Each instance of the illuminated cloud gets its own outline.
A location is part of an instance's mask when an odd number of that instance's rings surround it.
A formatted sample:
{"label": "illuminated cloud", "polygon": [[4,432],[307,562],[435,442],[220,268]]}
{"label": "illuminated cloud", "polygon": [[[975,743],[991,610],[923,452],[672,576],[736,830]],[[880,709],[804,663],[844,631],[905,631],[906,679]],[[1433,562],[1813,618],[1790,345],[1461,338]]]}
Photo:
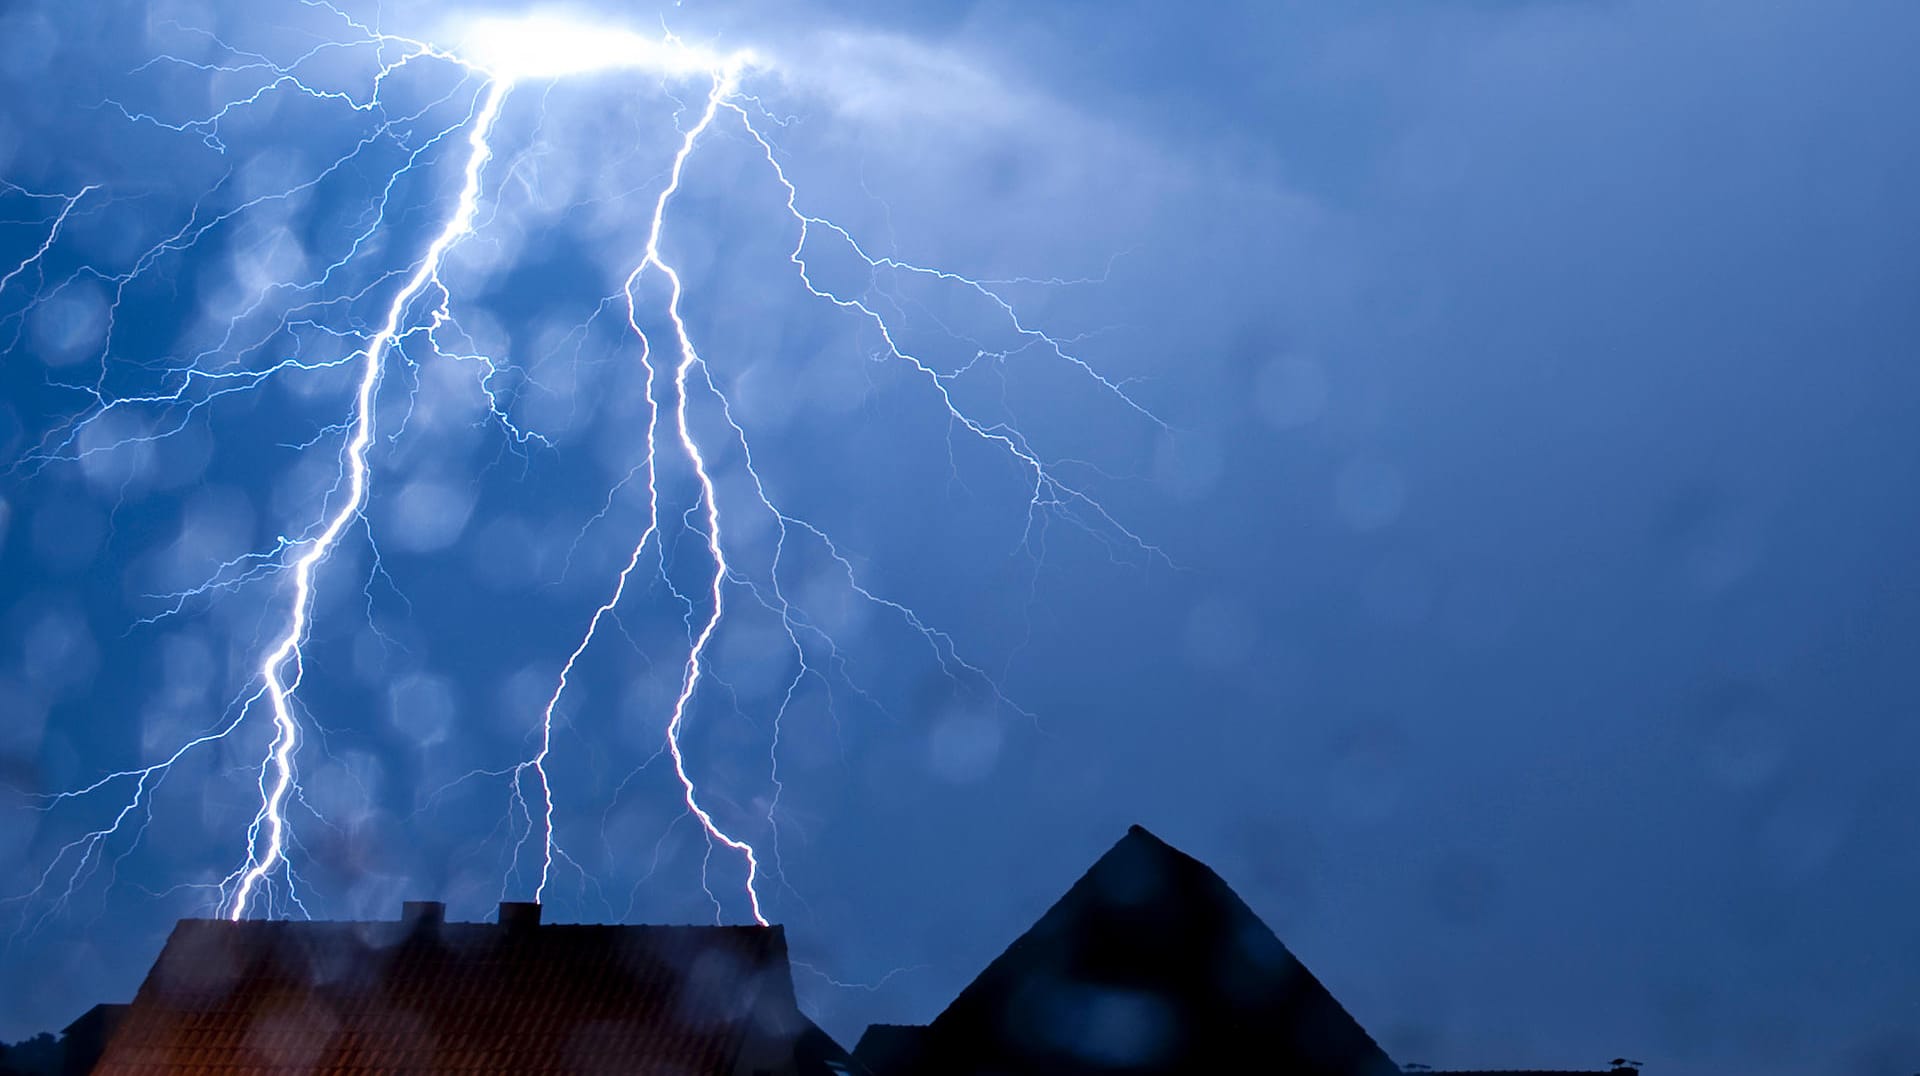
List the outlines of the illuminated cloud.
{"label": "illuminated cloud", "polygon": [[677,78],[723,73],[736,74],[761,62],[753,52],[744,50],[722,53],[688,44],[664,31],[649,35],[583,14],[549,10],[522,15],[489,15],[450,21],[442,27],[440,39],[454,55],[496,77],[508,80],[545,80],[620,70],[644,72]]}

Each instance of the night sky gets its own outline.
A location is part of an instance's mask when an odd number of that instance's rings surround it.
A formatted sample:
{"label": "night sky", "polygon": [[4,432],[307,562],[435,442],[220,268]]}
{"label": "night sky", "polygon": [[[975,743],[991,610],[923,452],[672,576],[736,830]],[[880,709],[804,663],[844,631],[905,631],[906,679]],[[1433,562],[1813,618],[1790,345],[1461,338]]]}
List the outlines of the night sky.
{"label": "night sky", "polygon": [[[808,213],[842,225],[867,252],[978,279],[1064,357],[963,282],[868,265],[820,227],[804,249],[815,286],[870,303],[934,377],[893,355],[870,321],[811,294],[789,260],[800,231],[762,150],[726,112],[691,154],[662,233],[700,356],[688,413],[714,475],[735,577],[682,738],[705,807],[760,854],[766,914],[789,929],[803,1005],[849,1046],[868,1022],[925,1022],[1134,822],[1216,868],[1396,1059],[1445,1067],[1593,1066],[1624,1054],[1656,1074],[1913,1073],[1920,1061],[1920,211],[1920,7],[1840,0],[1444,0],[1423,4],[1125,3],[685,4],[600,6],[596,23],[764,57],[738,89]],[[454,208],[485,78],[444,58],[391,63],[333,10],[295,2],[8,3],[0,12],[0,824],[0,1040],[59,1028],[96,1001],[128,1000],[176,917],[214,914],[247,849],[272,727],[257,671],[292,602],[287,548],[337,504],[355,355]],[[254,914],[393,919],[402,899],[443,899],[470,920],[536,890],[540,836],[502,773],[530,756],[555,679],[646,528],[644,379],[623,296],[682,135],[706,102],[705,76],[622,70],[515,85],[491,133],[475,228],[442,269],[450,322],[389,354],[376,402],[369,502],[319,569],[299,692],[293,842]],[[568,679],[549,761],[558,849],[545,914],[559,921],[750,922],[742,857],[704,839],[660,750],[711,575],[695,472],[670,452],[659,470],[661,537]],[[452,4],[343,5],[383,32],[459,47]],[[1033,507],[1033,478],[1004,446],[953,421],[937,388],[1085,496]],[[676,358],[660,272],[636,288],[655,361]],[[48,799],[155,762],[241,717],[160,774]]]}

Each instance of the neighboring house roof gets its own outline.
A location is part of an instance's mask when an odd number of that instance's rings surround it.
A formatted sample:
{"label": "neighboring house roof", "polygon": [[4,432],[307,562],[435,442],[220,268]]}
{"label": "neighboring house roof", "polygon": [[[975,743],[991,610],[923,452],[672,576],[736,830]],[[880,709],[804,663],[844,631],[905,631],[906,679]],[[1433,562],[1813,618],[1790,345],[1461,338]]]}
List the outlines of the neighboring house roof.
{"label": "neighboring house roof", "polygon": [[919,1071],[928,1030],[925,1026],[874,1024],[865,1030],[854,1049],[854,1056],[864,1067],[877,1074],[913,1073]]}
{"label": "neighboring house roof", "polygon": [[875,1073],[1128,1074],[1244,1071],[1244,1059],[1258,1059],[1259,1069],[1305,1076],[1397,1076],[1400,1070],[1322,985],[1211,869],[1135,826],[923,1030],[872,1029],[854,1055]]}
{"label": "neighboring house roof", "polygon": [[779,927],[537,925],[537,911],[513,925],[442,922],[430,904],[410,922],[180,921],[94,1071],[109,1076],[195,1072],[368,1074],[405,1072],[771,1074],[829,1071],[825,1061],[846,1058],[796,1007],[783,932]]}

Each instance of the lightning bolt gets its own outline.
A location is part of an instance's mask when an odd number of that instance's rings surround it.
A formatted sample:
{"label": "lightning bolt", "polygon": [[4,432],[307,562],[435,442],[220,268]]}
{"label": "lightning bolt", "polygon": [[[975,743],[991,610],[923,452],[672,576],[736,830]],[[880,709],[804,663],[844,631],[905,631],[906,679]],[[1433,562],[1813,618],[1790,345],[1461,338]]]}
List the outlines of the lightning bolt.
{"label": "lightning bolt", "polygon": [[[1164,430],[1163,422],[1052,336],[1024,324],[1013,305],[983,282],[950,272],[869,255],[845,228],[798,209],[799,193],[739,95],[740,59],[714,72],[702,114],[685,133],[651,217],[644,257],[625,282],[630,328],[641,341],[649,406],[646,465],[649,510],[647,527],[631,553],[609,599],[595,610],[579,643],[570,654],[541,717],[539,752],[514,773],[534,772],[542,790],[544,851],[536,901],[548,887],[555,855],[551,787],[544,766],[551,750],[555,713],[576,663],[594,640],[602,622],[623,600],[629,580],[659,531],[659,496],[656,467],[658,407],[653,405],[656,373],[645,332],[638,325],[635,286],[649,268],[657,269],[670,282],[667,310],[679,358],[673,377],[674,434],[698,481],[706,547],[713,569],[705,599],[708,612],[691,644],[667,727],[667,747],[688,811],[699,821],[707,838],[741,855],[746,867],[745,892],[754,921],[766,924],[758,883],[762,864],[754,846],[723,829],[701,802],[680,740],[689,706],[706,671],[706,654],[726,609],[725,586],[733,574],[722,537],[719,500],[703,449],[688,420],[689,374],[698,369],[703,387],[720,401],[730,429],[738,437],[760,506],[770,513],[778,528],[776,563],[794,527],[818,539],[848,574],[850,587],[865,599],[894,611],[933,645],[935,656],[950,671],[956,665],[990,682],[983,671],[960,658],[946,635],[928,627],[911,608],[877,596],[858,582],[852,564],[825,531],[778,508],[753,464],[750,441],[700,355],[680,310],[685,287],[679,274],[661,255],[660,242],[672,197],[680,190],[687,160],[723,111],[730,113],[761,150],[786,195],[785,209],[798,227],[790,258],[808,292],[841,308],[857,311],[879,329],[889,357],[909,364],[935,386],[949,416],[976,436],[1003,448],[1029,469],[1033,481],[1029,510],[1029,532],[1038,512],[1046,508],[1077,507],[1090,510],[1141,550],[1159,556],[1161,551],[1115,521],[1093,498],[1057,477],[1016,430],[979,421],[960,409],[948,387],[949,378],[900,348],[889,322],[865,302],[822,289],[810,278],[804,253],[811,228],[822,228],[843,241],[875,272],[893,269],[960,284],[985,297],[1002,311],[1018,334],[1081,370]],[[811,671],[775,567],[773,598],[800,662],[774,721],[776,749],[780,721],[801,679]],[[777,755],[772,761],[777,786]]]}
{"label": "lightning bolt", "polygon": [[429,245],[417,268],[392,300],[384,322],[365,349],[351,417],[353,433],[344,450],[346,495],[316,536],[300,545],[292,560],[293,593],[285,631],[259,667],[272,710],[275,733],[263,773],[264,801],[249,830],[247,863],[239,871],[226,912],[235,921],[246,916],[250,898],[284,856],[286,821],[284,806],[294,780],[293,753],[301,733],[291,705],[302,671],[301,643],[306,637],[313,600],[313,577],[318,566],[333,551],[342,534],[363,510],[369,481],[367,454],[374,435],[374,404],[386,353],[401,333],[408,306],[431,285],[438,285],[442,261],[457,241],[471,233],[479,201],[481,171],[492,154],[488,139],[512,83],[498,80],[490,85],[472,125],[464,181],[450,220]]}
{"label": "lightning bolt", "polygon": [[[223,912],[242,918],[277,867],[285,868],[290,901],[302,908],[285,856],[290,842],[286,809],[295,795],[295,752],[302,736],[293,701],[303,670],[301,649],[310,625],[316,573],[360,514],[367,498],[375,397],[387,354],[402,334],[404,311],[436,277],[446,250],[472,227],[485,139],[500,102],[497,94],[486,99],[473,123],[474,153],[468,180],[452,218],[388,308],[386,322],[355,355],[311,362],[297,355],[259,368],[238,365],[267,344],[266,337],[241,345],[235,335],[266,300],[266,292],[232,319],[217,345],[162,373],[173,386],[151,394],[112,395],[108,390],[115,320],[128,289],[171,255],[191,250],[211,233],[268,204],[293,199],[357,161],[367,148],[418,121],[428,110],[389,116],[369,135],[311,179],[286,190],[252,197],[221,213],[197,203],[187,223],[139,255],[127,271],[112,275],[87,264],[5,319],[23,325],[30,314],[85,280],[101,280],[112,288],[105,339],[97,358],[100,374],[94,384],[55,383],[95,400],[95,407],[52,432],[13,468],[31,475],[53,463],[74,462],[175,435],[214,401],[292,373],[338,369],[358,360],[360,368],[350,412],[302,448],[336,431],[347,432],[338,479],[325,498],[340,501],[302,537],[280,536],[272,549],[241,555],[220,565],[206,583],[169,596],[170,607],[137,623],[147,625],[179,611],[192,599],[290,571],[292,586],[282,632],[259,661],[257,687],[231,705],[220,724],[187,740],[156,764],[112,772],[77,790],[32,797],[44,811],[130,781],[133,791],[105,825],[59,847],[35,888],[14,901],[37,897],[63,863],[72,862],[65,890],[48,910],[57,909],[100,861],[106,843],[130,823],[135,826],[125,856],[146,832],[154,793],[183,756],[235,734],[263,699],[272,711],[272,738],[259,769],[260,806],[248,828],[245,863],[216,887]],[[399,68],[434,51],[416,42],[398,59],[381,61],[374,98],[362,103],[306,85],[296,70],[328,47],[320,45],[286,67],[228,48],[239,62],[207,64],[174,60],[197,70],[233,74],[263,69],[270,77],[259,89],[201,119],[173,125],[121,107],[128,119],[198,133],[210,147],[225,152],[218,133],[222,121],[276,89],[289,87],[314,98],[348,102],[357,110],[378,110],[378,85]],[[395,186],[453,127],[425,138],[390,175],[373,216],[342,256],[305,284],[290,282],[269,288],[309,296],[322,291],[380,227]],[[340,299],[302,302],[276,323],[276,331],[308,329],[339,341],[354,335],[315,321],[326,311],[361,298],[388,275]],[[169,417],[149,434],[87,438],[116,415],[156,408]],[[45,258],[80,200],[98,187],[90,185],[65,200],[41,246],[4,277],[9,283]],[[209,368],[202,363],[219,352],[234,368]]]}
{"label": "lightning bolt", "polygon": [[[517,425],[493,382],[508,366],[447,338],[460,335],[443,272],[449,253],[478,230],[495,130],[515,87],[621,70],[707,84],[702,105],[683,131],[649,218],[643,249],[616,297],[638,351],[646,409],[643,460],[621,483],[638,482],[646,500],[644,527],[563,662],[534,724],[532,753],[507,767],[466,775],[506,779],[518,831],[503,888],[517,875],[525,846],[538,839],[536,902],[546,897],[558,862],[571,861],[557,840],[552,762],[564,701],[580,662],[627,603],[643,568],[683,606],[688,638],[661,745],[677,780],[684,815],[697,819],[709,848],[732,852],[744,867],[743,897],[752,920],[767,924],[761,851],[710,808],[688,756],[684,735],[704,685],[720,682],[711,653],[736,599],[744,595],[780,621],[794,668],[772,718],[768,757],[772,795],[764,816],[778,862],[781,726],[806,679],[845,683],[871,701],[849,675],[842,647],[788,592],[786,562],[795,547],[807,543],[838,567],[848,592],[892,616],[923,641],[936,665],[957,685],[985,685],[995,702],[1024,714],[988,673],[915,609],[870,587],[831,531],[780,505],[755,463],[753,439],[699,348],[683,309],[688,284],[661,248],[691,157],[714,132],[731,126],[752,142],[784,196],[779,205],[794,234],[787,258],[804,293],[876,332],[882,359],[902,365],[924,385],[949,425],[1013,460],[1028,478],[1023,547],[1033,551],[1046,518],[1066,519],[1113,548],[1164,560],[1164,553],[1114,517],[1008,420],[980,418],[961,404],[954,385],[974,368],[1032,353],[1066,365],[1160,430],[1167,426],[1121,382],[1106,378],[1065,340],[1033,326],[1006,295],[1008,285],[1082,283],[1058,278],[979,278],[869,252],[847,228],[808,211],[763,124],[779,124],[741,84],[767,61],[748,51],[717,55],[665,33],[655,37],[543,17],[475,19],[450,46],[378,31],[323,0],[300,0],[302,6],[335,17],[353,36],[316,46],[285,64],[217,42],[218,62],[161,59],[200,73],[256,78],[257,87],[201,117],[178,121],[116,104],[127,120],[186,134],[225,154],[227,124],[274,93],[292,93],[380,118],[372,132],[306,182],[221,209],[208,202],[119,274],[88,267],[36,295],[28,311],[89,279],[108,286],[114,316],[133,282],[248,214],[310,191],[388,142],[407,150],[345,250],[306,282],[276,281],[236,314],[213,344],[164,370],[158,391],[112,392],[112,316],[93,382],[60,385],[92,401],[84,414],[52,430],[15,468],[28,473],[174,435],[217,401],[289,377],[340,370],[352,374],[351,400],[338,419],[292,447],[304,454],[339,436],[338,469],[307,529],[219,563],[203,582],[166,595],[147,625],[221,594],[284,578],[274,624],[249,683],[217,723],[151,765],[115,771],[74,790],[38,797],[45,811],[130,783],[111,821],[60,847],[30,897],[63,876],[69,896],[127,825],[136,843],[152,811],[152,793],[185,754],[234,735],[256,711],[268,715],[268,743],[257,769],[258,807],[245,831],[243,863],[214,886],[223,915],[236,920],[271,910],[276,887],[303,910],[296,886],[290,807],[301,802],[298,759],[312,732],[299,704],[321,570],[367,519],[381,390],[396,362],[418,369],[407,342],[418,337],[430,358],[476,365],[490,417],[519,445],[552,446],[539,432]],[[896,276],[962,289],[996,310],[1017,346],[978,350],[971,361],[944,370],[904,345],[902,329],[875,299]],[[334,280],[376,243],[398,186],[436,146],[465,131],[463,178],[442,223],[410,265],[337,292]],[[759,574],[741,565],[711,460],[737,447],[752,492],[748,505],[773,525],[772,562]],[[381,93],[403,68],[424,61],[449,65],[462,75],[454,89],[410,114],[389,114]],[[305,72],[327,55],[346,48],[370,49],[376,60],[369,94],[359,96],[318,85]],[[34,195],[9,185],[14,193],[58,201],[43,242],[0,278],[0,290],[42,264],[91,185],[70,196]],[[669,576],[667,542],[673,525],[697,537],[707,566],[698,593],[680,591]],[[822,283],[809,262],[823,245],[836,245],[866,266],[866,289],[840,290]],[[660,359],[644,325],[642,287],[650,276],[666,282],[664,317],[672,338]],[[694,505],[664,516],[661,463],[668,458],[693,475]],[[425,117],[471,87],[472,104],[456,123],[416,134]],[[131,435],[97,435],[116,416],[145,410],[162,416],[150,430]],[[372,328],[356,326],[352,306],[391,286]],[[696,396],[718,409],[721,443],[690,413]],[[274,295],[291,303],[263,329],[252,324]],[[292,356],[255,362],[282,335],[295,340]],[[343,354],[309,357],[305,348],[351,343]]]}
{"label": "lightning bolt", "polygon": [[0,295],[20,276],[38,265],[56,243],[70,216],[86,196],[101,188],[96,184],[88,184],[71,196],[39,194],[0,179],[0,190],[33,200],[49,200],[62,202],[55,214],[44,239],[35,249],[12,268],[0,275]]}

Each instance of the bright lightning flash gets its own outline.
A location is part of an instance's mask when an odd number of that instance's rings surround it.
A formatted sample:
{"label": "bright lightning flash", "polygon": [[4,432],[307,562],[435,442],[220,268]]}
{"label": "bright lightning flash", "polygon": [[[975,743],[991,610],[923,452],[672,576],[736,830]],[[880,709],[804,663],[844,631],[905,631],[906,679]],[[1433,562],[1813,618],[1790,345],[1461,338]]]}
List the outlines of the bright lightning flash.
{"label": "bright lightning flash", "polygon": [[449,28],[452,53],[498,81],[544,81],[618,70],[651,72],[673,79],[734,75],[759,62],[751,51],[742,50],[724,55],[684,44],[670,35],[649,37],[618,27],[586,22],[565,15],[547,14],[512,18],[483,16]]}
{"label": "bright lightning flash", "polygon": [[[195,135],[224,153],[223,124],[269,94],[305,95],[381,118],[375,132],[310,180],[221,212],[201,211],[118,273],[90,266],[44,288],[33,303],[47,302],[82,278],[104,282],[116,298],[155,267],[270,203],[288,201],[338,171],[362,164],[383,140],[404,149],[365,225],[320,272],[270,287],[294,300],[263,332],[249,320],[267,303],[265,296],[234,317],[216,345],[169,366],[158,390],[129,394],[108,392],[109,335],[87,411],[50,433],[22,465],[30,473],[130,443],[88,436],[114,416],[135,411],[160,416],[142,439],[169,437],[216,400],[307,371],[351,369],[353,391],[336,423],[302,450],[316,453],[328,435],[338,436],[338,477],[316,507],[308,530],[224,563],[203,585],[175,594],[155,620],[265,579],[286,576],[273,632],[248,683],[218,724],[148,767],[111,772],[83,788],[43,797],[45,810],[129,781],[133,794],[106,825],[62,847],[40,880],[43,889],[65,863],[69,896],[124,825],[144,827],[154,789],[183,754],[232,734],[261,707],[271,717],[270,745],[258,771],[260,804],[246,833],[244,863],[217,886],[222,912],[235,920],[272,911],[275,888],[298,906],[289,805],[299,798],[298,761],[306,734],[299,702],[321,568],[366,523],[382,387],[397,361],[416,367],[421,344],[432,361],[478,363],[493,417],[518,445],[549,443],[515,423],[491,387],[504,364],[442,345],[460,337],[443,271],[450,253],[484,226],[495,132],[517,86],[616,72],[639,72],[669,83],[704,83],[704,101],[682,132],[618,302],[639,350],[647,410],[644,461],[628,479],[643,483],[647,519],[604,600],[589,616],[537,718],[532,755],[503,769],[468,774],[506,778],[518,818],[524,818],[506,885],[516,876],[521,850],[538,833],[540,870],[533,899],[544,898],[557,860],[554,790],[548,774],[560,706],[577,665],[619,610],[643,564],[686,606],[687,644],[662,746],[675,771],[686,813],[697,819],[709,843],[737,854],[745,866],[744,896],[752,919],[766,924],[760,852],[705,807],[682,740],[692,705],[712,671],[712,649],[733,598],[744,597],[778,616],[791,651],[793,672],[774,720],[769,756],[777,807],[780,722],[807,677],[845,676],[840,645],[789,596],[784,558],[805,543],[838,564],[848,590],[917,632],[946,676],[991,685],[992,680],[910,607],[874,592],[828,530],[782,508],[755,467],[751,438],[699,349],[682,308],[688,285],[661,249],[690,160],[709,133],[731,124],[753,141],[782,192],[793,238],[789,259],[803,291],[877,330],[884,359],[901,364],[924,385],[941,421],[1014,460],[1028,477],[1027,534],[1049,516],[1073,522],[1115,547],[1160,554],[1057,472],[1019,428],[969,413],[952,389],[969,368],[944,370],[902,346],[902,333],[871,291],[842,293],[817,281],[807,259],[828,243],[864,262],[877,289],[883,276],[911,277],[970,291],[989,302],[1021,345],[1010,352],[979,351],[975,364],[1030,352],[1066,364],[1157,426],[1152,412],[1053,337],[1027,323],[992,282],[868,253],[844,227],[807,212],[763,125],[767,116],[740,87],[764,62],[749,51],[722,53],[557,15],[479,18],[447,27],[436,43],[378,32],[321,0],[300,2],[337,20],[344,36],[283,63],[218,44],[221,62],[171,62],[212,75],[256,78],[259,86],[202,118],[168,122],[122,107],[128,118]],[[423,249],[359,287],[340,285],[335,274],[369,256],[396,186],[438,144],[465,131],[460,183]],[[772,567],[758,576],[737,564],[710,459],[738,448],[754,498],[776,536]],[[461,80],[447,100],[471,102],[453,126],[410,134],[427,111],[393,114],[382,95],[400,71],[416,64],[448,66]],[[361,49],[379,60],[371,91],[360,97],[314,84],[304,72],[323,51]],[[710,568],[701,594],[682,594],[667,577],[667,535],[677,526],[698,537]],[[671,358],[656,366],[640,287],[648,276],[665,282]],[[40,264],[90,186],[60,200],[42,246],[0,278],[1,289]],[[693,474],[697,503],[664,515],[660,465],[667,457]],[[341,355],[264,356],[276,334],[353,345]],[[718,444],[689,411],[695,396],[709,400],[725,419]],[[378,318],[364,329],[344,311],[386,287]]]}

